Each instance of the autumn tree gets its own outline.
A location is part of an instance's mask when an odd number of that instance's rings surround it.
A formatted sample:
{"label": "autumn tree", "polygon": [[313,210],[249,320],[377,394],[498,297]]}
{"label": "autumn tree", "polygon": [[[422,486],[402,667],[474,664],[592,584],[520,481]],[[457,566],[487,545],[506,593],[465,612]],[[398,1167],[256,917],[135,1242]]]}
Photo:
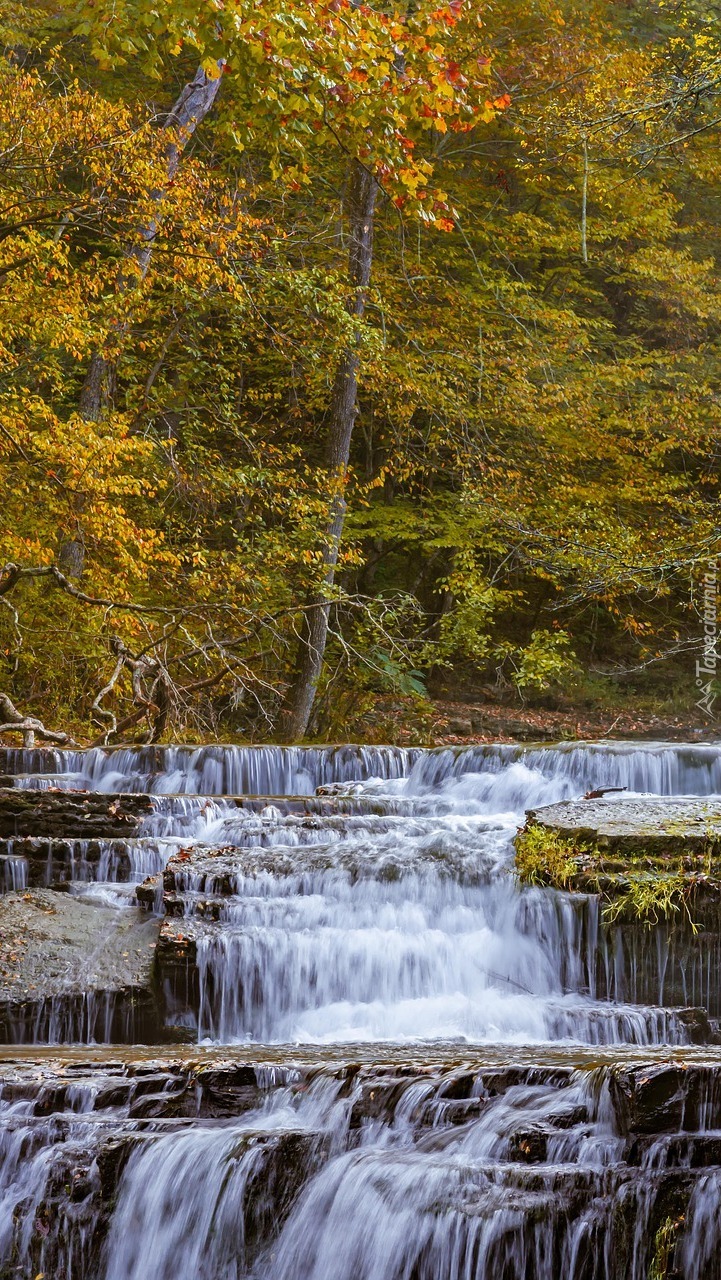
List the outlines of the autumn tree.
{"label": "autumn tree", "polygon": [[344,527],[350,446],[357,409],[357,381],[362,341],[361,327],[371,272],[374,213],[379,191],[432,223],[449,226],[445,197],[431,186],[432,165],[408,134],[419,124],[424,131],[471,130],[481,117],[489,121],[500,103],[487,99],[486,62],[477,46],[480,18],[471,20],[471,43],[459,41],[455,30],[463,4],[419,4],[406,11],[351,4],[348,0],[331,0],[323,5],[247,6],[241,2],[224,5],[222,11],[200,7],[172,7],[159,23],[156,9],[130,3],[113,10],[112,23],[95,7],[80,29],[95,33],[97,56],[119,61],[136,52],[153,74],[159,74],[165,45],[174,54],[191,44],[206,68],[222,62],[231,85],[228,126],[238,144],[245,147],[261,133],[275,171],[286,148],[296,160],[285,174],[296,187],[310,180],[315,146],[337,148],[345,160],[345,205],[348,228],[347,325],[341,342],[327,414],[327,517],[318,556],[318,576],[302,616],[297,665],[280,715],[279,734],[288,741],[305,735],[323,662],[339,547]]}
{"label": "autumn tree", "polygon": [[[285,603],[258,570],[270,560],[282,571],[284,537],[275,535],[212,551],[202,540],[197,504],[201,489],[188,467],[179,466],[154,395],[171,347],[183,324],[201,326],[209,306],[233,308],[235,325],[242,323],[245,288],[242,276],[263,251],[264,230],[205,166],[191,161],[167,184],[167,139],[149,118],[76,83],[59,62],[44,75],[5,61],[0,129],[5,207],[0,261],[7,297],[1,332],[4,369],[0,418],[4,567],[0,575],[7,677],[44,715],[74,718],[73,707],[83,703],[104,734],[148,718],[154,735],[163,730],[171,698],[173,718],[182,722],[196,689],[211,689],[236,671],[236,685],[257,679],[237,653],[238,636],[263,633],[262,615],[274,636],[272,611]],[[306,518],[304,480],[291,456],[292,476],[271,451],[263,467],[238,467],[233,476],[233,492],[262,493],[265,510],[291,507],[299,527]],[[85,372],[110,334],[122,393],[98,415],[81,411]],[[156,218],[157,278],[136,283],[132,300],[117,285],[143,214]],[[106,711],[124,690],[126,702],[121,716]],[[208,467],[207,484],[217,489],[216,465]]]}
{"label": "autumn tree", "polygon": [[[0,446],[4,567],[0,577],[3,690],[18,714],[91,741],[129,733],[273,736],[284,705],[286,731],[300,699],[312,734],[388,737],[432,722],[423,689],[499,681],[509,697],[594,689],[595,668],[617,682],[675,668],[697,641],[690,582],[718,548],[718,181],[713,30],[694,6],[577,10],[544,0],[484,8],[480,31],[469,8],[454,5],[393,17],[359,7],[227,7],[115,5],[116,25],[63,6],[8,38],[0,127],[3,196]],[[213,107],[192,133],[166,127],[174,104],[197,75],[217,90]],[[86,415],[78,411],[97,352],[113,367],[114,393]],[[169,174],[169,145],[182,144],[182,163]]]}

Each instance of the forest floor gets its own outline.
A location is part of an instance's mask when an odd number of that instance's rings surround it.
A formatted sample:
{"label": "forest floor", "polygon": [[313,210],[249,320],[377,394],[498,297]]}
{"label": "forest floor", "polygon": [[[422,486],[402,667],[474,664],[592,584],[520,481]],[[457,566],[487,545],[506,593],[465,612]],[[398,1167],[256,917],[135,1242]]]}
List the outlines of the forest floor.
{"label": "forest floor", "polygon": [[[680,705],[656,690],[650,695],[604,700],[574,699],[565,695],[549,696],[546,705],[498,696],[488,688],[471,687],[460,676],[453,691],[441,688],[430,699],[387,693],[371,694],[359,714],[341,715],[330,725],[324,716],[308,741],[318,743],[394,744],[404,746],[471,745],[475,743],[554,743],[567,741],[630,740],[721,743],[721,700],[718,718],[708,719],[697,707]],[[253,726],[241,723],[222,729],[218,737],[186,727],[168,740],[200,744],[217,741],[225,743],[261,743],[269,739],[256,735]],[[61,726],[73,732],[81,746],[87,742],[87,725]],[[0,735],[0,746],[19,746],[18,734]],[[0,787],[13,781],[0,777]],[[145,735],[136,738],[138,745],[146,740]],[[3,816],[0,796],[0,829]],[[129,820],[122,813],[117,822]],[[133,745],[131,738],[122,745]]]}
{"label": "forest floor", "polygon": [[499,705],[487,702],[477,704],[440,700],[434,702],[437,718],[433,730],[433,739],[438,743],[454,744],[472,742],[525,742],[573,740],[625,739],[714,742],[721,740],[721,721],[711,721],[694,713],[666,714],[632,708],[591,709],[575,707],[553,710],[545,708]]}

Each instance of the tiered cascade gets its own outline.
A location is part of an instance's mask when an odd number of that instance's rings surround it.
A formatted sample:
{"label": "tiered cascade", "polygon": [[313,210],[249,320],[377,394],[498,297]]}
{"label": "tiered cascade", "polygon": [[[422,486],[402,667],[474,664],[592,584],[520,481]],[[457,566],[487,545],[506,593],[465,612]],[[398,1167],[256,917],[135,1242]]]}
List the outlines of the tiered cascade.
{"label": "tiered cascade", "polygon": [[[50,1275],[72,1280],[457,1280],[643,1280],[654,1274],[705,1280],[721,1273],[721,1054],[716,1049],[718,935],[685,939],[667,925],[631,936],[605,926],[596,897],[520,886],[514,873],[512,838],[526,810],[611,785],[664,796],[721,793],[719,748],[590,744],[538,749],[501,747],[430,751],[371,748],[186,748],[5,752],[2,864],[7,904],[29,898],[38,910],[80,921],[89,938],[81,972],[64,972],[49,992],[9,994],[1,1007],[6,1060],[0,1068],[0,1277]],[[43,832],[13,829],[12,791],[47,793]],[[92,794],[93,835],[84,838],[77,792]],[[102,1049],[102,1042],[157,1046]],[[131,963],[150,947],[153,964]]]}

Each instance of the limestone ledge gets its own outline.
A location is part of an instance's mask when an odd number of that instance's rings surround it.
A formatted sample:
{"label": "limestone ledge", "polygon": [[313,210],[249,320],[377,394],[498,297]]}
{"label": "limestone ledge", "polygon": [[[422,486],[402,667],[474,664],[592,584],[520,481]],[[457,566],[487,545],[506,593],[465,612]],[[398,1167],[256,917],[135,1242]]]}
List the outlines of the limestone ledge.
{"label": "limestone ledge", "polygon": [[721,803],[710,800],[602,797],[566,802],[527,811],[525,825],[516,836],[516,868],[522,882],[589,894],[599,894],[608,902],[606,918],[635,917],[652,924],[680,913],[693,928],[692,907],[714,914],[721,895]]}

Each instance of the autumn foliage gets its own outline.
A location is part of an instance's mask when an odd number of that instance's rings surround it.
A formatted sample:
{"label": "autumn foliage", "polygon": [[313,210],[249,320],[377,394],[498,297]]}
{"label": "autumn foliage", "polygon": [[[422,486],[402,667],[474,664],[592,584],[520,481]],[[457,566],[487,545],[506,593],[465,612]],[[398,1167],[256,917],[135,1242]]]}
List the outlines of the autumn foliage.
{"label": "autumn foliage", "polygon": [[[719,243],[718,75],[721,59],[713,26],[690,5],[564,6],[539,0],[530,5],[293,3],[117,0],[1,13],[5,53],[0,65],[0,289],[0,458],[2,562],[26,569],[55,565],[71,589],[46,576],[20,577],[0,598],[1,687],[22,707],[91,741],[128,720],[128,732],[148,732],[162,671],[165,733],[270,737],[292,664],[309,587],[322,578],[327,479],[323,443],[334,371],[349,341],[360,342],[359,394],[347,482],[348,511],[335,584],[327,662],[310,732],[320,735],[384,733],[372,719],[378,698],[399,699],[422,726],[426,692],[453,670],[479,689],[494,682],[521,698],[598,686],[602,697],[638,670],[681,685],[700,633],[695,584],[719,549]],[[348,315],[346,209],[348,162],[364,165],[379,186],[371,286],[361,322]],[[184,146],[182,162],[168,180],[166,112],[198,65],[223,78],[215,107]],[[112,372],[100,416],[90,420],[79,408],[89,362],[100,351]],[[128,252],[150,226],[153,254],[146,275],[128,281]],[[133,657],[108,691],[121,643]]]}

